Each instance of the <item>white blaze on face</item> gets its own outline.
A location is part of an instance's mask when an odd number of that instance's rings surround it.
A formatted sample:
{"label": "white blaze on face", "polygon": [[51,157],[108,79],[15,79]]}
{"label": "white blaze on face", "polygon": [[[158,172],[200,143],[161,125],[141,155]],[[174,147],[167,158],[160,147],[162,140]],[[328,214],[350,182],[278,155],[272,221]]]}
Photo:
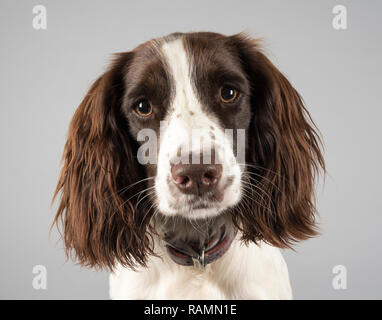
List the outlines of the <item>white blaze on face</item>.
{"label": "white blaze on face", "polygon": [[[220,127],[218,119],[212,114],[204,111],[192,85],[191,74],[191,63],[180,38],[163,44],[161,49],[172,77],[174,94],[169,106],[167,116],[161,124],[161,133],[155,185],[159,209],[161,213],[168,215],[182,214],[192,218],[198,218],[215,215],[227,208],[236,204],[240,200],[241,175],[240,168],[235,159],[230,141],[226,138],[224,130]],[[191,196],[180,193],[173,184],[172,188],[168,185],[173,183],[171,173],[171,162],[179,158],[179,149],[183,156],[193,153],[199,154],[203,152],[209,154],[211,144],[215,147],[216,156],[222,165],[223,170],[221,179],[217,187],[223,189],[227,183],[227,179],[233,179],[232,183],[225,189],[223,200],[211,209],[199,209],[193,210],[188,200]],[[191,137],[202,136],[204,140],[202,144]]]}

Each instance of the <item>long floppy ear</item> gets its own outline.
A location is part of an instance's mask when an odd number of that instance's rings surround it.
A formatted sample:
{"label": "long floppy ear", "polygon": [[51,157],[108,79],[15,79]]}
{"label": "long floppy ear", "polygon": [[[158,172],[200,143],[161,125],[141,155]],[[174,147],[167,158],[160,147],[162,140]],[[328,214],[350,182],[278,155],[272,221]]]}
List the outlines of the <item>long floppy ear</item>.
{"label": "long floppy ear", "polygon": [[321,150],[321,141],[315,126],[298,93],[284,76],[259,49],[259,41],[250,39],[242,34],[231,37],[239,53],[242,64],[251,83],[251,104],[252,116],[248,136],[247,169],[252,188],[252,196],[256,203],[250,211],[245,210],[244,214],[240,215],[237,222],[243,232],[243,240],[248,241],[264,240],[272,245],[280,247],[290,247],[293,243],[316,235],[315,216],[316,212],[314,191],[315,185],[315,179],[321,168],[325,171],[325,165]]}
{"label": "long floppy ear", "polygon": [[140,220],[142,216],[135,211],[131,199],[132,194],[138,191],[129,189],[130,185],[142,179],[142,172],[135,158],[136,154],[135,140],[130,137],[127,121],[121,111],[121,103],[124,92],[124,86],[123,77],[132,58],[132,53],[121,53],[108,70],[93,84],[73,116],[70,126],[68,136],[63,155],[63,166],[54,197],[61,193],[58,211],[54,221],[58,227],[62,226],[63,236],[67,255],[76,258],[80,264],[92,267],[104,267],[112,269],[118,261],[125,266],[133,267],[138,264],[144,265],[149,248],[149,240],[146,235],[146,223]]}

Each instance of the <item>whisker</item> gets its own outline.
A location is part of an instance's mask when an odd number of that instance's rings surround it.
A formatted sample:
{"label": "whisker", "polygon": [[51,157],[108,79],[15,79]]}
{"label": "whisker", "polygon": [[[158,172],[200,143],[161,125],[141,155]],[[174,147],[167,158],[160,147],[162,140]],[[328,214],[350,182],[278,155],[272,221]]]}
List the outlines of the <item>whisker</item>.
{"label": "whisker", "polygon": [[[123,201],[122,204],[119,205],[117,209],[113,211],[108,220],[108,221],[111,220],[114,215],[127,203],[133,198],[138,195],[139,198],[139,195],[149,190],[154,188],[156,186],[152,186],[136,193],[132,196],[128,198],[129,199]],[[135,212],[134,210],[134,214],[135,216]]]}
{"label": "whisker", "polygon": [[[243,187],[250,187],[251,191],[254,192],[261,197],[262,202],[263,201],[265,200],[263,196],[264,194],[271,202],[272,200],[272,199],[270,195],[264,190],[260,187],[251,183],[246,181],[242,181],[243,185]],[[261,191],[262,192],[256,191],[258,190],[253,190],[252,187],[253,187]]]}
{"label": "whisker", "polygon": [[[242,186],[245,192],[243,193],[243,197],[249,199],[247,200],[253,201],[257,204],[263,208],[268,211],[270,211],[272,217],[275,218],[275,207],[271,196],[264,190],[258,186],[244,180],[242,180]],[[261,198],[261,201],[259,202],[255,199],[248,198],[246,191],[247,193],[250,189],[252,194],[254,193]],[[265,195],[269,201],[265,201],[265,198],[262,196]],[[252,187],[253,187],[259,190],[254,190]],[[242,177],[247,178],[249,177],[244,175],[245,176]]]}
{"label": "whisker", "polygon": [[280,189],[273,181],[266,177],[254,172],[247,171],[243,171],[243,175],[248,175],[248,178],[253,180],[259,183],[263,181],[260,181],[250,176],[252,175],[256,176],[260,178],[262,179],[260,180],[264,180],[268,182],[274,186],[275,188],[281,192],[283,192]]}
{"label": "whisker", "polygon": [[140,183],[147,181],[151,179],[155,179],[155,177],[148,177],[143,179],[142,179],[134,183],[124,187],[114,193],[110,194],[111,195],[104,197],[106,198],[101,199],[101,201],[104,201],[114,196],[115,195],[120,195],[120,194],[125,192],[134,186]]}
{"label": "whisker", "polygon": [[281,174],[268,168],[261,166],[257,164],[243,163],[238,163],[239,166],[249,167],[257,169],[265,170],[281,177],[282,177]]}
{"label": "whisker", "polygon": [[[139,202],[138,200],[137,203],[135,205],[135,209],[137,209],[139,205],[142,201],[144,199],[153,194],[156,191],[152,191],[148,193],[145,196],[140,199],[139,198],[141,196],[138,196]],[[149,188],[144,191],[147,191],[153,188],[153,187]]]}
{"label": "whisker", "polygon": [[[140,227],[138,228],[141,228],[143,223],[145,220],[147,216],[150,212],[151,210],[156,204],[157,203],[153,202],[149,209],[145,214],[142,220],[141,221]],[[152,194],[154,193],[152,192],[147,195],[148,196]],[[157,207],[156,210],[158,209]],[[155,213],[154,211],[154,213],[153,216]]]}

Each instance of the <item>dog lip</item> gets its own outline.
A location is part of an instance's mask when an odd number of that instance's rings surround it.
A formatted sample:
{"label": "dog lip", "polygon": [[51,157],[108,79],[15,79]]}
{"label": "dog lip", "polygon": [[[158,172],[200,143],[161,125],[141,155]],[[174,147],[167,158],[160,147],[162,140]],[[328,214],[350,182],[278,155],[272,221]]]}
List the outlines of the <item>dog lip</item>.
{"label": "dog lip", "polygon": [[197,203],[198,204],[205,204],[211,206],[210,204],[213,203],[222,202],[222,201],[224,197],[224,192],[212,192],[214,193],[209,193],[202,196],[196,196],[192,199],[188,201],[188,204],[192,206],[196,201]]}
{"label": "dog lip", "polygon": [[224,192],[216,192],[216,193],[204,195],[205,196],[194,196],[190,199],[183,202],[185,203],[181,205],[171,205],[172,208],[176,210],[176,209],[180,209],[184,208],[184,204],[189,206],[190,209],[194,210],[207,209],[215,207],[218,203],[222,202],[224,198]]}

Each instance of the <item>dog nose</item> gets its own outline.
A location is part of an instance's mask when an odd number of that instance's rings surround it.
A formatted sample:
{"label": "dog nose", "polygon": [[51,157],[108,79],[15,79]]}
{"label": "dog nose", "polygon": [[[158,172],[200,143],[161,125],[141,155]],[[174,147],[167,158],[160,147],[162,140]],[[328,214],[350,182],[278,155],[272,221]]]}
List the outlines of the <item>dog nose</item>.
{"label": "dog nose", "polygon": [[178,163],[180,164],[173,165],[171,169],[171,173],[173,181],[179,190],[184,193],[189,194],[201,195],[205,192],[213,190],[217,185],[219,181],[222,174],[222,164],[186,164]]}

